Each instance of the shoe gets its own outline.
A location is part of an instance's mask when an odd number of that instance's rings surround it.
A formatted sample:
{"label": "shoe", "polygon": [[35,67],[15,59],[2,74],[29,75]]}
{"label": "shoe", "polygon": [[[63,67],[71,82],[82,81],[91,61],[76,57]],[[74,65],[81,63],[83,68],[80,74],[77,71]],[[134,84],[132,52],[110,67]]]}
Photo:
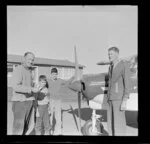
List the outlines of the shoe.
{"label": "shoe", "polygon": [[50,135],[50,132],[49,131],[45,131],[44,135]]}
{"label": "shoe", "polygon": [[35,132],[35,135],[41,135],[41,132]]}
{"label": "shoe", "polygon": [[60,132],[54,132],[53,136],[54,135],[62,135],[62,133]]}

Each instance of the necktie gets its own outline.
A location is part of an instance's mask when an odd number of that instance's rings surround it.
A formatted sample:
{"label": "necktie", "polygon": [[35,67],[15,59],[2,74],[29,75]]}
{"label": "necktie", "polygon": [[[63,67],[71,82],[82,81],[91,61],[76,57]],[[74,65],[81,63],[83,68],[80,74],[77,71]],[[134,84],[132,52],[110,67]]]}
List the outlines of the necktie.
{"label": "necktie", "polygon": [[110,65],[110,78],[112,78],[112,76],[113,66],[114,66],[112,62]]}
{"label": "necktie", "polygon": [[31,86],[34,87],[34,73],[33,69],[30,69],[31,79]]}
{"label": "necktie", "polygon": [[113,63],[111,63],[109,67],[109,76],[108,89],[108,100],[110,96],[111,83],[112,74],[113,68]]}

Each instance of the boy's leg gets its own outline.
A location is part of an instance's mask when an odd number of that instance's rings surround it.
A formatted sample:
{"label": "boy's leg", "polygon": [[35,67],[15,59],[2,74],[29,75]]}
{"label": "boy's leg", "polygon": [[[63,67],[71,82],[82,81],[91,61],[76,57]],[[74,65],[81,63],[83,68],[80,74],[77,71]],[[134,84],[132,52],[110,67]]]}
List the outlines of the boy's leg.
{"label": "boy's leg", "polygon": [[55,114],[54,116],[55,110],[55,106],[57,103],[56,104],[54,99],[51,99],[50,102],[49,106],[50,108],[50,123],[52,127],[51,132],[52,135],[54,132],[54,120]]}
{"label": "boy's leg", "polygon": [[51,100],[49,104],[49,111],[48,111],[50,115],[50,123],[52,124],[53,119],[54,107],[55,103],[54,105],[54,100]]}
{"label": "boy's leg", "polygon": [[54,134],[56,135],[60,135],[61,133],[61,100],[56,100],[55,103],[55,112],[56,124]]}
{"label": "boy's leg", "polygon": [[42,118],[41,117],[37,117],[36,119],[35,128],[35,134],[37,135],[41,135],[42,123]]}
{"label": "boy's leg", "polygon": [[43,106],[39,105],[38,108],[39,113],[39,117],[36,117],[35,131],[36,135],[41,135],[42,127],[43,114],[44,110],[43,111]]}
{"label": "boy's leg", "polygon": [[14,101],[13,104],[12,109],[14,117],[13,126],[13,135],[22,135],[23,133],[24,126],[25,118],[26,113],[25,102]]}
{"label": "boy's leg", "polygon": [[44,108],[43,121],[45,133],[45,135],[50,135],[51,124],[50,123],[48,111],[48,105],[44,105]]}

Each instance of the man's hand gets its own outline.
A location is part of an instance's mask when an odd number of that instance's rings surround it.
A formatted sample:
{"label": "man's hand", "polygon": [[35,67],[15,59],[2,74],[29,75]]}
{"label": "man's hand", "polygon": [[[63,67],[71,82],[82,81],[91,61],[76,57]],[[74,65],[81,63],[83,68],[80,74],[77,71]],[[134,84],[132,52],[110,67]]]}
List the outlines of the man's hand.
{"label": "man's hand", "polygon": [[121,109],[120,107],[121,111],[125,111],[127,107],[127,99],[123,99],[122,103],[121,104]]}
{"label": "man's hand", "polygon": [[36,93],[40,90],[39,89],[34,87],[35,88],[31,88],[31,90],[32,92]]}

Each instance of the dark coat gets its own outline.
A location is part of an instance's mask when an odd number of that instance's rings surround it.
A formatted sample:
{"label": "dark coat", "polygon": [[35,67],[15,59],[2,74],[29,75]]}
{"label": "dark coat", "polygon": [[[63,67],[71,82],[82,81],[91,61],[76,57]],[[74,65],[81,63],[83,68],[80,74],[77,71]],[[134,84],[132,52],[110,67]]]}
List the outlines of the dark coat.
{"label": "dark coat", "polygon": [[129,98],[130,84],[129,85],[130,81],[129,76],[130,72],[129,71],[129,67],[128,63],[124,62],[126,61],[120,60],[122,61],[119,61],[117,65],[114,68],[112,72],[112,77],[110,76],[110,72],[109,72],[108,93],[108,100],[122,100],[124,98]]}

